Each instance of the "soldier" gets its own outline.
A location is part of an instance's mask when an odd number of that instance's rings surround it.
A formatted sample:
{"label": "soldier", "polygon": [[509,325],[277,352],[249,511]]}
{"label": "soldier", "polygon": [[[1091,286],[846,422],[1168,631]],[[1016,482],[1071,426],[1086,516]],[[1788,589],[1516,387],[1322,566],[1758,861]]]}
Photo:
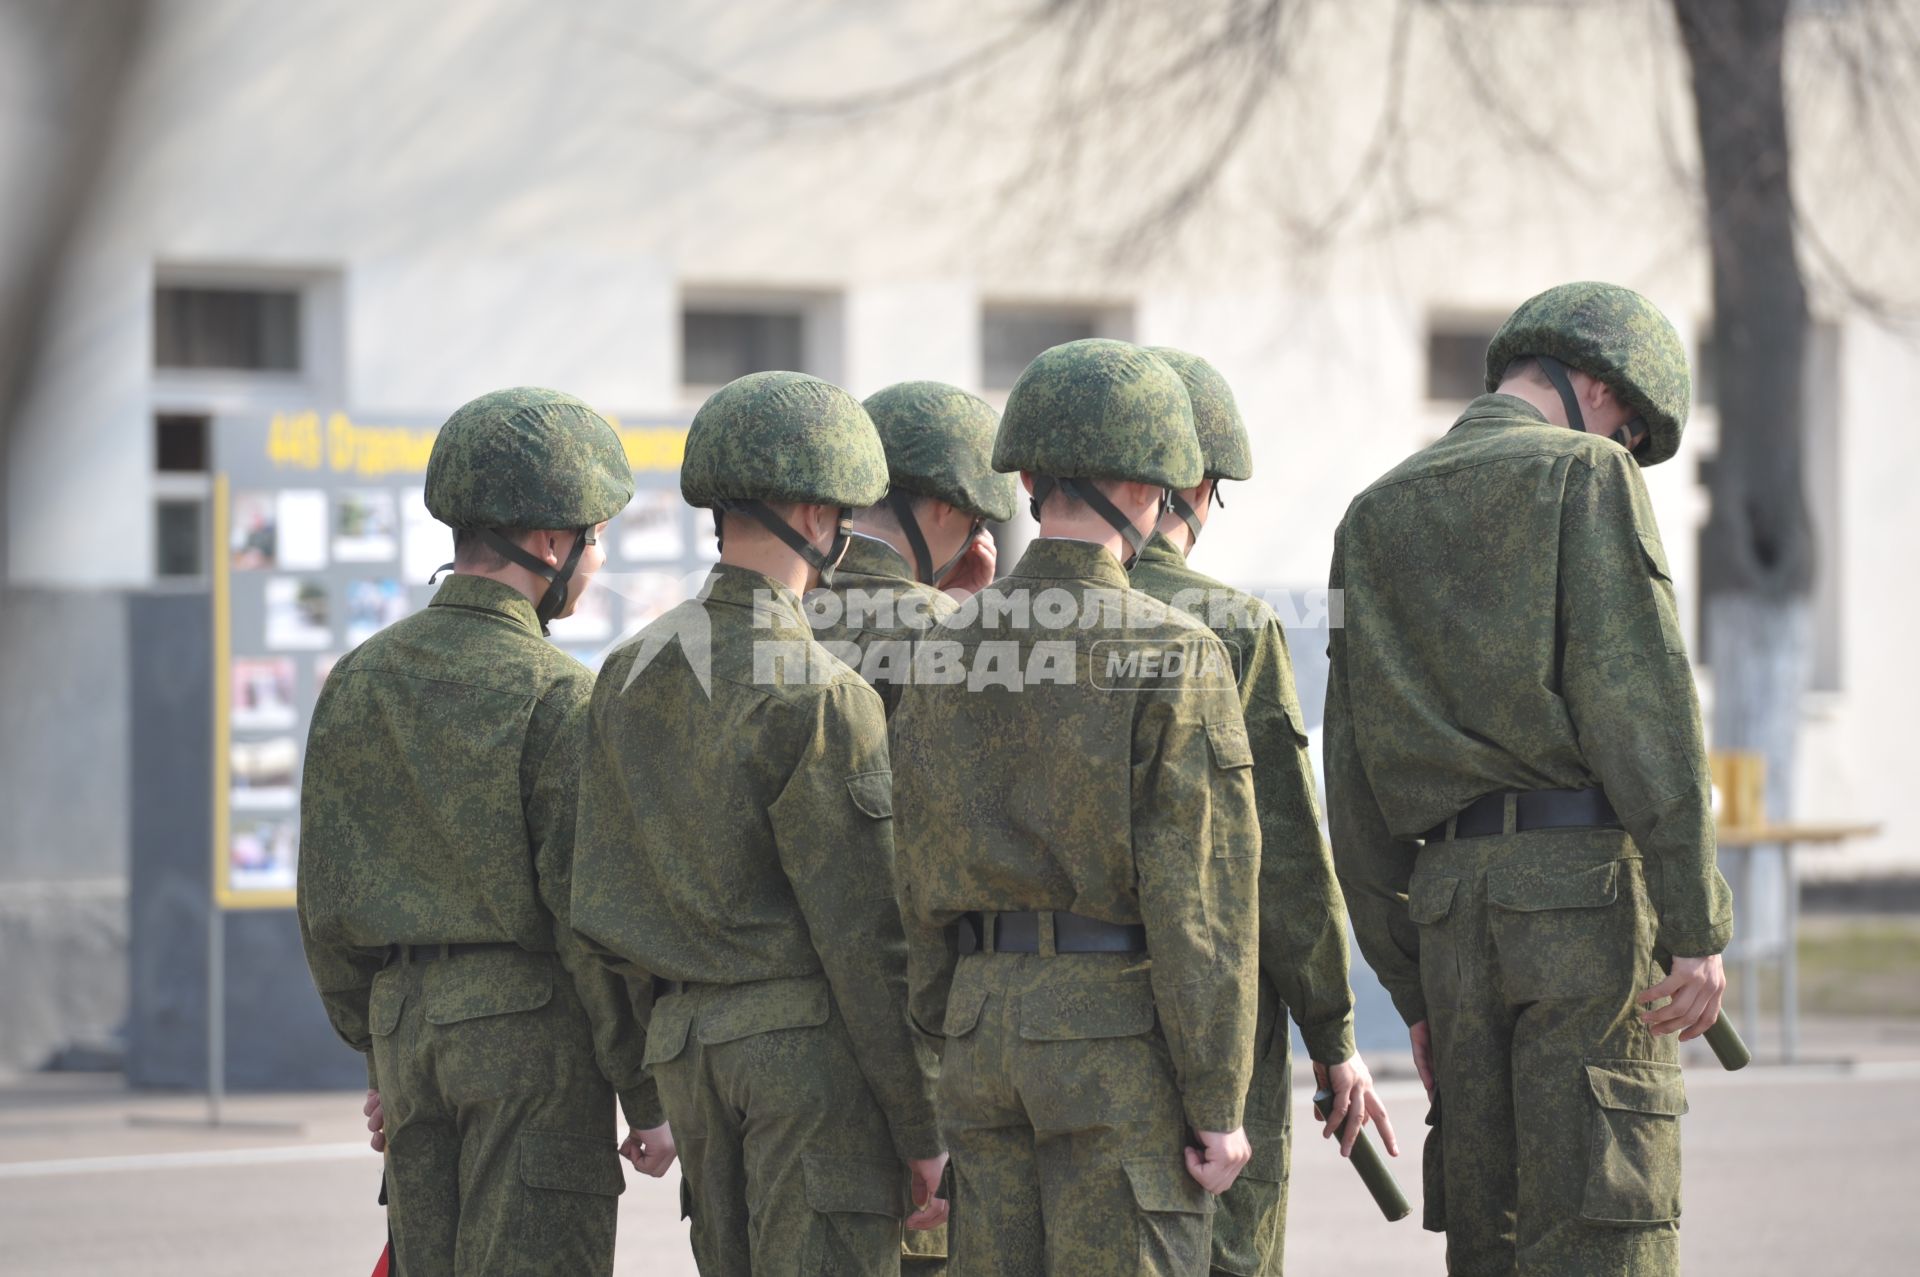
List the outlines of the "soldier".
{"label": "soldier", "polygon": [[[927,380],[890,386],[863,401],[886,451],[890,487],[885,501],[857,513],[847,550],[834,574],[831,622],[815,632],[821,643],[861,673],[881,695],[889,713],[897,706],[902,682],[909,676],[914,646],[966,596],[993,579],[994,541],[984,524],[1013,517],[1017,480],[992,468],[991,456],[998,415],[988,403],[955,387]],[[930,1277],[945,1270],[946,1229],[907,1231],[902,1271]],[[928,1071],[937,1073],[938,1040],[923,1037],[919,1042]]]}
{"label": "soldier", "polygon": [[646,1054],[682,1151],[695,1257],[703,1274],[860,1274],[898,1271],[902,1231],[943,1223],[947,1204],[935,1195],[945,1166],[927,1076],[917,1058],[906,1015],[906,956],[894,893],[891,790],[884,711],[877,693],[812,639],[800,597],[831,574],[849,540],[852,508],[874,504],[887,490],[886,458],[868,415],[846,391],[794,372],[747,375],[716,392],[697,413],[687,440],[680,487],[689,503],[714,509],[723,554],[699,595],[667,613],[609,656],[594,690],[582,787],[573,921],[623,972],[652,974],[662,983]]}
{"label": "soldier", "polygon": [[1261,831],[1259,993],[1254,1072],[1245,1118],[1254,1158],[1220,1203],[1213,1225],[1213,1269],[1220,1274],[1282,1273],[1291,1127],[1291,1059],[1287,1014],[1298,1023],[1319,1084],[1334,1091],[1322,1137],[1342,1131],[1342,1153],[1348,1155],[1366,1120],[1378,1120],[1390,1152],[1397,1155],[1397,1140],[1354,1042],[1345,909],[1324,839],[1306,730],[1281,621],[1268,605],[1194,570],[1187,562],[1223,480],[1246,480],[1252,469],[1249,441],[1230,387],[1211,363],[1185,352],[1156,346],[1154,353],[1181,374],[1192,406],[1206,476],[1199,486],[1171,495],[1172,507],[1129,571],[1133,586],[1207,623],[1231,651],[1254,764],[1253,777]]}
{"label": "soldier", "polygon": [[991,456],[998,415],[984,400],[938,381],[903,382],[876,393],[863,403],[886,449],[890,486],[884,502],[856,513],[850,542],[836,572],[826,624],[817,629],[820,640],[877,688],[891,713],[910,668],[913,644],[993,576],[994,543],[985,523],[1005,521],[1013,516],[1017,480],[992,469]]}
{"label": "soldier", "polygon": [[399,1269],[409,1274],[611,1273],[620,1175],[611,1121],[615,1090],[634,1133],[622,1149],[655,1176],[673,1161],[673,1145],[643,1066],[644,1028],[626,986],[585,951],[568,925],[572,845],[582,728],[592,675],[542,638],[547,621],[570,612],[603,560],[596,535],[632,496],[632,475],[612,426],[577,398],[526,387],[486,394],[457,410],[436,437],[425,482],[428,510],[455,529],[454,570],[426,609],[369,638],[335,664],[315,708],[304,769],[298,911],[310,969],[335,1030],[368,1060],[370,1124],[386,1154],[389,1214]]}
{"label": "soldier", "polygon": [[969,599],[925,643],[894,720],[902,907],[908,927],[916,1025],[942,1037],[941,1119],[954,1159],[953,1271],[958,1274],[1204,1273],[1213,1205],[1250,1157],[1241,1117],[1252,1066],[1258,853],[1249,749],[1225,648],[1197,622],[1130,588],[1124,566],[1150,533],[1169,489],[1192,488],[1203,470],[1180,377],[1153,355],[1123,342],[1087,339],[1044,351],[1013,387],[993,450],[996,470],[1022,472],[1041,529],[1010,576]]}
{"label": "soldier", "polygon": [[1662,545],[1639,469],[1675,455],[1689,404],[1684,348],[1664,316],[1642,296],[1612,285],[1578,282],[1527,300],[1500,329],[1487,355],[1487,388],[1445,436],[1375,482],[1352,502],[1336,536],[1331,586],[1344,592],[1345,627],[1332,629],[1326,744],[1333,851],[1363,949],[1406,1021],[1432,1104],[1426,1154],[1426,1227],[1446,1231],[1452,1273],[1653,1274],[1677,1272],[1682,1082],[1673,1033],[1695,1038],[1716,1020],[1724,982],[1718,955],[1732,933],[1730,897],[1717,868],[1700,719]]}

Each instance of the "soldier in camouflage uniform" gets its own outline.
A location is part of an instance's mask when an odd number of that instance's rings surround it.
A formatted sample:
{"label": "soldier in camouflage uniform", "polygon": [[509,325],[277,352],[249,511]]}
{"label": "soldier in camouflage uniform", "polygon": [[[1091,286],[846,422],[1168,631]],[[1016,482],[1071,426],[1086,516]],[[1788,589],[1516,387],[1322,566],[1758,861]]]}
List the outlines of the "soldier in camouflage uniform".
{"label": "soldier in camouflage uniform", "polygon": [[1640,295],[1606,284],[1558,286],[1519,307],[1488,351],[1487,394],[1471,403],[1451,431],[1356,497],[1337,533],[1331,585],[1344,593],[1345,627],[1332,629],[1326,744],[1333,851],[1362,948],[1408,1024],[1432,1101],[1426,1156],[1426,1226],[1446,1232],[1452,1273],[1657,1274],[1677,1272],[1682,1084],[1674,1036],[1698,1037],[1718,1016],[1732,906],[1717,867],[1700,718],[1662,544],[1639,470],[1675,454],[1690,402],[1685,351],[1664,316]]}
{"label": "soldier in camouflage uniform", "polygon": [[1225,648],[1197,622],[1130,588],[1125,567],[1157,520],[1166,490],[1193,487],[1203,471],[1186,394],[1177,374],[1153,355],[1123,342],[1087,340],[1044,351],[1012,389],[995,444],[994,468],[1023,471],[1041,528],[1010,576],[972,597],[927,640],[894,718],[902,909],[908,930],[916,1025],[943,1038],[940,1118],[954,1158],[953,1273],[977,1275],[1204,1273],[1214,1202],[1250,1156],[1241,1122],[1254,1052],[1258,846],[1249,748]]}
{"label": "soldier in camouflage uniform", "polygon": [[869,397],[864,403],[886,450],[890,487],[885,501],[857,513],[847,550],[836,571],[831,600],[818,601],[826,622],[816,630],[819,640],[877,688],[891,713],[910,667],[914,643],[959,606],[944,587],[963,557],[991,538],[984,524],[1013,517],[1017,480],[992,470],[991,457],[998,415],[988,403],[955,387],[932,381],[898,383]]}
{"label": "soldier in camouflage uniform", "polygon": [[582,401],[556,392],[525,388],[485,394],[454,413],[436,439],[425,484],[428,509],[456,529],[456,562],[428,608],[369,638],[335,664],[314,710],[304,769],[298,914],[311,972],[336,1031],[367,1058],[371,1111],[384,1132],[391,1224],[399,1269],[409,1276],[611,1272],[620,1173],[612,1123],[615,1091],[632,1128],[635,1163],[657,1175],[672,1161],[672,1144],[643,1064],[644,1028],[624,982],[592,958],[569,928],[571,858],[580,746],[591,673],[541,638],[545,621],[569,611],[602,559],[595,532],[630,500],[632,477],[614,429]]}
{"label": "soldier in camouflage uniform", "polygon": [[[965,555],[977,554],[990,581],[992,538],[983,525],[1013,517],[1017,480],[992,468],[991,455],[999,415],[986,402],[951,385],[917,380],[888,387],[863,402],[886,451],[890,487],[885,501],[855,514],[853,537],[835,573],[831,600],[809,599],[810,606],[831,608],[827,623],[816,628],[817,639],[875,686],[891,714],[910,669],[915,643],[960,605],[946,587]],[[929,1277],[944,1271],[948,1245],[945,1228],[906,1231],[903,1271]],[[937,1040],[923,1038],[920,1045],[929,1071],[937,1072]]]}
{"label": "soldier in camouflage uniform", "polygon": [[875,503],[887,491],[886,459],[869,417],[847,392],[802,374],[771,371],[742,378],[717,391],[695,415],[680,480],[687,501],[714,509],[723,554],[698,596],[663,615],[608,658],[594,690],[581,792],[573,922],[624,973],[659,980],[647,1055],[682,1153],[695,1256],[703,1274],[829,1274],[897,1273],[903,1229],[942,1223],[947,1205],[934,1195],[945,1167],[930,1090],[906,1017],[906,957],[893,886],[892,798],[884,710],[876,692],[813,640],[800,599],[807,589],[830,577],[850,534],[852,508]]}
{"label": "soldier in camouflage uniform", "polygon": [[1213,1270],[1225,1274],[1281,1274],[1283,1267],[1292,1099],[1288,1013],[1299,1025],[1319,1083],[1335,1093],[1323,1132],[1341,1131],[1348,1152],[1366,1120],[1378,1120],[1391,1153],[1398,1145],[1354,1041],[1345,909],[1324,839],[1308,740],[1281,621],[1267,604],[1194,570],[1187,562],[1223,480],[1246,480],[1253,471],[1249,441],[1230,387],[1210,363],[1180,350],[1150,348],[1183,377],[1192,407],[1206,477],[1198,487],[1172,494],[1172,507],[1129,571],[1133,586],[1207,623],[1231,651],[1254,765],[1253,776],[1261,830],[1259,998],[1253,1082],[1248,1095],[1246,1124],[1254,1159],[1220,1202],[1213,1224]]}

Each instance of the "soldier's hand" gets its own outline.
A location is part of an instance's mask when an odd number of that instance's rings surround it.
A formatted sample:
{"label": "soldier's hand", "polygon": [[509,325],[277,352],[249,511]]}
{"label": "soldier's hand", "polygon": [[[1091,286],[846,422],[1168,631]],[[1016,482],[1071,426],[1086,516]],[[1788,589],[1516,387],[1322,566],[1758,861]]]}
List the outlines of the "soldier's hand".
{"label": "soldier's hand", "polygon": [[923,1230],[935,1228],[947,1222],[950,1206],[938,1193],[948,1161],[948,1154],[942,1153],[935,1157],[910,1161],[912,1198],[917,1210],[905,1219],[904,1224],[907,1229]]}
{"label": "soldier's hand", "polygon": [[387,1141],[384,1132],[384,1115],[380,1096],[377,1090],[369,1089],[363,1107],[363,1114],[367,1119],[367,1128],[372,1134],[369,1142],[374,1151],[384,1153]]}
{"label": "soldier's hand", "polygon": [[993,582],[997,566],[997,544],[990,530],[982,528],[978,534],[969,542],[958,561],[950,571],[940,586],[943,591],[956,600],[963,600]]}
{"label": "soldier's hand", "polygon": [[1435,1088],[1430,1029],[1428,1021],[1423,1020],[1410,1027],[1410,1039],[1413,1058],[1417,1072],[1430,1103],[1433,1097]]}
{"label": "soldier's hand", "polygon": [[1643,1012],[1640,1019],[1655,1035],[1663,1035],[1679,1031],[1681,1041],[1699,1037],[1711,1028],[1720,1015],[1725,989],[1725,978],[1721,957],[1715,955],[1703,958],[1673,957],[1669,977],[1636,996],[1642,1005],[1670,999],[1665,1006]]}
{"label": "soldier's hand", "polygon": [[631,1129],[627,1138],[620,1146],[619,1153],[628,1159],[636,1171],[657,1178],[662,1176],[673,1163],[678,1154],[669,1123],[645,1130]]}
{"label": "soldier's hand", "polygon": [[1230,1133],[1196,1132],[1200,1148],[1189,1147],[1185,1151],[1186,1166],[1191,1176],[1210,1194],[1221,1195],[1231,1186],[1251,1158],[1251,1145],[1242,1127]]}
{"label": "soldier's hand", "polygon": [[1318,1086],[1333,1092],[1322,1137],[1329,1137],[1341,1130],[1341,1155],[1348,1158],[1366,1123],[1372,1121],[1377,1125],[1390,1156],[1399,1156],[1398,1144],[1385,1107],[1376,1092],[1370,1070],[1357,1052],[1347,1061],[1330,1067],[1315,1060],[1312,1067]]}

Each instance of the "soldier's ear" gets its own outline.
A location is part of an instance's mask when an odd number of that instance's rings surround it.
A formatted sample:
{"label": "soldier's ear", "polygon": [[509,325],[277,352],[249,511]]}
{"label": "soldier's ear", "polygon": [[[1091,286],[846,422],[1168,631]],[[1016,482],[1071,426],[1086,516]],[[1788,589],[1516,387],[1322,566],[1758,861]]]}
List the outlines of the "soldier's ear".
{"label": "soldier's ear", "polygon": [[1032,474],[1022,471],[1019,476],[1021,482],[1026,492],[1031,495],[1034,489],[1034,483]]}

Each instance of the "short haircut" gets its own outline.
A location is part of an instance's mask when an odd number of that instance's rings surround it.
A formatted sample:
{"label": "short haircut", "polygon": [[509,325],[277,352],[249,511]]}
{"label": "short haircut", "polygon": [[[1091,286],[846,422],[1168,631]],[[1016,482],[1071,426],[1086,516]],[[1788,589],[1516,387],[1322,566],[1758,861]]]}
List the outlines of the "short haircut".
{"label": "short haircut", "polygon": [[1511,380],[1526,380],[1544,386],[1552,386],[1550,381],[1536,356],[1528,355],[1513,359],[1508,363],[1501,376],[1501,383]]}
{"label": "short haircut", "polygon": [[[454,532],[454,558],[457,567],[470,570],[495,571],[509,566],[510,561],[481,536],[480,529],[456,528]],[[499,535],[516,544],[521,544],[530,531],[525,529],[494,529]]]}

